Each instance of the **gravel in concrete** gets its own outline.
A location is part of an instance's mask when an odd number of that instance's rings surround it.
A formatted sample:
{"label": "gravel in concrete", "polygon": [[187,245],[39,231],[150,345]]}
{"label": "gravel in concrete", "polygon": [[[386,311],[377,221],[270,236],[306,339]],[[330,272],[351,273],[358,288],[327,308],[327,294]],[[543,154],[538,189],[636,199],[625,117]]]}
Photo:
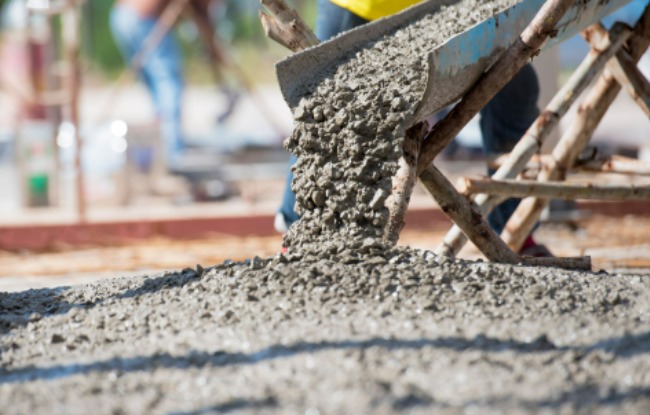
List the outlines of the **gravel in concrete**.
{"label": "gravel in concrete", "polygon": [[172,274],[114,280],[83,286],[0,294],[1,359],[0,396],[4,413],[64,413],[193,414],[229,412],[294,414],[337,413],[609,413],[646,414],[650,408],[650,283],[648,277],[569,272],[553,269],[532,269],[475,262],[453,261],[427,252],[398,248],[364,254],[351,250],[327,257],[297,253]]}

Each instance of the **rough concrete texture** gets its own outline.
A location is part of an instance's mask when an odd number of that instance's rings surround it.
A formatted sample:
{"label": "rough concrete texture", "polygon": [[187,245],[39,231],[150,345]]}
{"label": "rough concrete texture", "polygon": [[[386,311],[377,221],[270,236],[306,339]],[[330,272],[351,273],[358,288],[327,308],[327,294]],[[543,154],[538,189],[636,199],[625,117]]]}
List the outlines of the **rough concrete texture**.
{"label": "rough concrete texture", "polygon": [[[112,280],[84,286],[0,294],[0,400],[2,413],[206,414],[227,412],[294,414],[408,413],[475,414],[496,413],[650,413],[650,279],[640,277],[534,269],[450,260],[407,248],[387,248],[378,238],[386,221],[384,203],[390,192],[390,178],[400,154],[401,126],[422,86],[417,82],[424,52],[431,42],[441,41],[459,28],[447,19],[430,16],[359,53],[300,106],[295,115],[300,122],[288,145],[300,155],[295,184],[303,220],[289,232],[290,254],[159,276]],[[492,3],[465,0],[454,10],[467,22],[493,12]]]}
{"label": "rough concrete texture", "polygon": [[286,241],[287,246],[308,249],[340,249],[360,246],[366,238],[374,240],[382,236],[390,215],[384,203],[391,194],[393,177],[401,154],[406,120],[413,116],[425,88],[429,52],[450,37],[462,31],[518,2],[517,0],[464,0],[450,6],[443,6],[439,13],[429,14],[347,56],[342,64],[333,69],[331,74],[313,88],[312,93],[302,98],[294,113],[296,128],[287,142],[287,148],[299,157],[293,169],[295,176],[293,188],[296,193],[296,209],[302,220],[290,229]]}
{"label": "rough concrete texture", "polygon": [[85,286],[0,295],[2,339],[0,398],[4,414],[60,413],[197,414],[225,412],[294,414],[363,413],[522,413],[647,414],[650,409],[650,278],[534,269],[444,259],[427,252],[399,248],[365,256],[350,250],[331,257],[291,254],[182,273],[108,281]]}

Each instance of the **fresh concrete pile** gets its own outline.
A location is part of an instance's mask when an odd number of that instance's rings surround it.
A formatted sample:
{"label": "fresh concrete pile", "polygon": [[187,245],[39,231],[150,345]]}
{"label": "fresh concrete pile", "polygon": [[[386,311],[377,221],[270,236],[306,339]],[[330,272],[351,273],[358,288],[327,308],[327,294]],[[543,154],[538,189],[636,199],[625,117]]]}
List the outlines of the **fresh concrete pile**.
{"label": "fresh concrete pile", "polygon": [[494,12],[486,2],[465,1],[445,11],[447,18],[428,16],[350,57],[346,73],[337,71],[304,100],[296,115],[299,121],[289,146],[300,154],[295,186],[304,220],[289,231],[289,254],[156,276],[112,280],[85,286],[0,294],[0,412],[22,414],[147,414],[270,413],[278,414],[383,413],[629,413],[647,414],[650,410],[650,278],[536,269],[443,259],[430,252],[384,246],[379,237],[386,220],[383,203],[390,191],[390,178],[399,156],[403,122],[422,87],[417,78],[426,49],[458,30],[447,16],[463,16],[462,21]]}
{"label": "fresh concrete pile", "polygon": [[453,36],[518,2],[517,0],[463,0],[453,5],[444,7],[439,13],[427,15],[407,26],[359,51],[354,51],[318,85],[314,87],[311,95],[303,97],[294,113],[296,128],[287,143],[287,148],[299,157],[294,169],[295,176],[293,187],[296,193],[296,206],[302,220],[290,229],[286,242],[287,246],[305,249],[338,249],[361,246],[365,241],[373,245],[383,234],[390,215],[384,203],[392,192],[392,178],[397,169],[397,163],[402,154],[402,146],[405,130],[404,122],[414,113],[426,86],[428,55],[437,46]]}
{"label": "fresh concrete pile", "polygon": [[530,269],[477,262],[450,261],[426,252],[397,248],[374,255],[360,255],[352,250],[330,257],[293,254],[223,265],[211,269],[150,277],[113,280],[92,285],[0,295],[2,342],[0,381],[1,412],[9,414],[142,414],[273,413],[278,414],[383,413],[586,413],[648,414],[650,403],[650,278],[572,273],[548,269]]}

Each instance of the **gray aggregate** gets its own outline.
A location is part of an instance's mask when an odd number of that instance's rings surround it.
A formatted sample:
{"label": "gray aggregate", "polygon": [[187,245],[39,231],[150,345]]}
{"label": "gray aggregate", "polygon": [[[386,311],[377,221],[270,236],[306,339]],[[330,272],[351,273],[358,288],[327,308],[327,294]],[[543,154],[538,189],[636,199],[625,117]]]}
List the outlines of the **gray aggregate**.
{"label": "gray aggregate", "polygon": [[1,338],[0,401],[6,414],[128,414],[263,413],[284,414],[329,413],[445,413],[524,413],[645,414],[650,406],[650,281],[648,277],[569,272],[546,268],[535,269],[440,258],[432,253],[403,247],[367,254],[351,249],[329,256],[294,253],[178,273],[114,280],[83,286],[0,294],[0,322]]}
{"label": "gray aggregate", "polygon": [[299,154],[295,186],[303,219],[288,232],[289,253],[164,274],[109,280],[89,285],[0,294],[0,412],[8,414],[197,414],[226,413],[303,414],[517,414],[521,413],[650,414],[650,278],[499,265],[439,257],[431,252],[384,245],[379,238],[386,220],[385,201],[390,195],[390,178],[401,152],[402,124],[421,88],[418,77],[427,48],[458,30],[507,3],[463,1],[443,11],[445,18],[429,16],[349,57],[348,61],[296,109],[296,131],[287,146]]}
{"label": "gray aggregate", "polygon": [[426,87],[427,56],[436,47],[451,37],[518,2],[517,0],[464,0],[450,6],[443,6],[439,13],[429,14],[358,51],[353,51],[300,101],[294,111],[295,129],[285,146],[299,158],[293,169],[295,175],[292,187],[296,194],[296,209],[302,219],[289,230],[285,243],[289,247],[320,250],[362,246],[365,239],[375,240],[381,237],[389,219],[389,213],[385,203],[392,191],[393,179],[402,151],[406,120],[413,115]]}

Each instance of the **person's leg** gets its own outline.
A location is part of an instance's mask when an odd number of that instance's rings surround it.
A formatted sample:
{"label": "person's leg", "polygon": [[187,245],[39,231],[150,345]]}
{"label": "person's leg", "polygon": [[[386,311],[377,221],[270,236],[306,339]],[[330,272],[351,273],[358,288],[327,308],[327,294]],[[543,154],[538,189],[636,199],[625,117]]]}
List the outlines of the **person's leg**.
{"label": "person's leg", "polygon": [[[481,112],[480,124],[482,133],[485,152],[492,155],[510,152],[539,114],[539,110],[537,106],[537,101],[539,94],[539,83],[534,70],[529,63],[491,100]],[[508,199],[494,209],[488,218],[490,224],[497,233],[501,233],[508,220],[518,206],[520,199]],[[495,173],[490,170],[489,174]]]}
{"label": "person's leg", "polygon": [[166,165],[173,168],[174,161],[182,151],[184,146],[182,135],[182,116],[181,112],[183,85],[180,49],[173,35],[169,32],[161,41],[158,47],[151,54],[143,66],[143,72],[146,78],[150,79],[150,88],[160,125],[164,145]]}
{"label": "person's leg", "polygon": [[[315,34],[322,41],[327,40],[341,33],[366,23],[366,20],[336,5],[328,0],[318,0],[317,16]],[[295,211],[295,194],[290,187],[293,180],[293,174],[289,172],[286,179],[285,189],[280,208],[276,217],[275,226],[278,231],[283,232],[293,223],[299,219],[299,215]],[[290,168],[296,161],[296,157],[291,155],[289,163]]]}
{"label": "person's leg", "polygon": [[[181,98],[183,86],[182,82],[181,59],[180,49],[172,33],[167,33],[160,42],[157,48],[150,52],[139,73],[151,95],[155,110],[160,122],[162,136],[164,144],[165,157],[168,168],[172,163],[173,159],[182,149],[181,120]],[[141,18],[135,10],[123,5],[117,5],[111,10],[110,23],[113,36],[128,65],[131,61],[140,51],[144,43],[158,22],[153,19]]]}
{"label": "person's leg", "polygon": [[[292,191],[291,186],[293,179],[293,174],[290,169],[286,179],[284,193],[281,205],[278,214],[281,215],[284,220],[284,224],[276,223],[275,225],[278,231],[282,232],[286,232],[286,228],[295,222],[299,220],[300,216],[296,213],[294,208],[295,204],[295,193]],[[296,155],[290,154],[289,167],[293,166],[297,160]]]}

